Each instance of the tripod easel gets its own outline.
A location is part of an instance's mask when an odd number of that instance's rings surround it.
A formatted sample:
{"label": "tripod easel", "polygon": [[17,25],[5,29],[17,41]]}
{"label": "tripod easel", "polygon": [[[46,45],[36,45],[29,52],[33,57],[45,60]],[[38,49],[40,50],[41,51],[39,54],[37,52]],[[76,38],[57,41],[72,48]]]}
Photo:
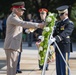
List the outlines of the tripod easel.
{"label": "tripod easel", "polygon": [[[45,75],[46,63],[47,63],[48,55],[50,51],[50,44],[48,40],[48,46],[45,58],[44,64],[43,68],[42,73],[41,75]],[[62,53],[56,42],[54,42],[54,43],[58,50],[62,58],[65,63],[68,70],[69,70],[70,74],[71,75],[71,71],[69,66]],[[52,38],[53,38],[52,34],[53,36],[54,26],[51,34],[49,40]],[[65,74],[67,75],[67,73]]]}

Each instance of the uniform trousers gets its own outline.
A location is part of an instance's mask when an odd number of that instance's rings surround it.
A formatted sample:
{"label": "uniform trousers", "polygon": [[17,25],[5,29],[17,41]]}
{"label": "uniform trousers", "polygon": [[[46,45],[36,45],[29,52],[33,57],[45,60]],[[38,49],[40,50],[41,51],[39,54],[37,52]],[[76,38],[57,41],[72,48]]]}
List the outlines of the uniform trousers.
{"label": "uniform trousers", "polygon": [[5,50],[6,57],[7,65],[7,75],[16,75],[16,71],[18,59],[19,52],[17,50],[13,50],[9,49],[10,50]]}
{"label": "uniform trousers", "polygon": [[[59,52],[56,52],[56,71],[57,75],[66,75],[66,66],[64,61],[61,56]],[[62,52],[63,55],[66,60],[66,53],[64,52]],[[70,72],[68,70],[68,75],[70,75]],[[69,60],[69,55],[70,55],[68,52],[68,58]]]}
{"label": "uniform trousers", "polygon": [[16,72],[20,70],[20,64],[21,56],[21,52],[19,52],[18,60]]}
{"label": "uniform trousers", "polygon": [[33,33],[31,33],[27,34],[27,35],[28,47],[31,47],[32,46],[33,38]]}

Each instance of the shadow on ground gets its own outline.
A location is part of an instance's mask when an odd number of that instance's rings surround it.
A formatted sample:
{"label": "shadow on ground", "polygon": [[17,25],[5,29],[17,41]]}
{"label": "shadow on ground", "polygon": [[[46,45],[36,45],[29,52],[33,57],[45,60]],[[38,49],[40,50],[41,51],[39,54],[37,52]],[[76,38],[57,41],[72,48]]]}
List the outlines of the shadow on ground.
{"label": "shadow on ground", "polygon": [[0,60],[0,69],[1,69],[6,66],[6,60]]}

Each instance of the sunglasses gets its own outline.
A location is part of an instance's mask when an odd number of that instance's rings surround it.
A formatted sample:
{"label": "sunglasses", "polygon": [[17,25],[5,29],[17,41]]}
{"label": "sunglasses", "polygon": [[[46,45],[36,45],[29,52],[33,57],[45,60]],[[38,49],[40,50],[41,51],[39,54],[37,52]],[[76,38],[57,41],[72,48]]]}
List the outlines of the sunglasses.
{"label": "sunglasses", "polygon": [[46,14],[43,12],[39,13],[42,14]]}
{"label": "sunglasses", "polygon": [[64,13],[60,13],[59,16],[63,16]]}
{"label": "sunglasses", "polygon": [[23,9],[21,9],[21,11],[26,11]]}
{"label": "sunglasses", "polygon": [[24,9],[19,8],[18,10],[20,11],[24,11]]}

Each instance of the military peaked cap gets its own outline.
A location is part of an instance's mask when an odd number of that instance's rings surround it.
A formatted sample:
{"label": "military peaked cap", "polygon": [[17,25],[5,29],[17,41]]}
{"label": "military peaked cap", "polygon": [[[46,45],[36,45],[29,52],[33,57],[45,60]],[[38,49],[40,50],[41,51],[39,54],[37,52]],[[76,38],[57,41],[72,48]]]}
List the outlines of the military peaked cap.
{"label": "military peaked cap", "polygon": [[45,8],[41,8],[40,10],[39,8],[39,12],[45,12],[43,11],[47,12],[49,11]]}
{"label": "military peaked cap", "polygon": [[26,10],[24,6],[25,6],[25,3],[23,2],[16,2],[12,4],[12,7],[15,8],[20,8],[24,10]]}
{"label": "military peaked cap", "polygon": [[63,6],[61,6],[56,9],[56,11],[57,9],[59,13],[63,13],[68,11],[69,6],[65,5]]}

